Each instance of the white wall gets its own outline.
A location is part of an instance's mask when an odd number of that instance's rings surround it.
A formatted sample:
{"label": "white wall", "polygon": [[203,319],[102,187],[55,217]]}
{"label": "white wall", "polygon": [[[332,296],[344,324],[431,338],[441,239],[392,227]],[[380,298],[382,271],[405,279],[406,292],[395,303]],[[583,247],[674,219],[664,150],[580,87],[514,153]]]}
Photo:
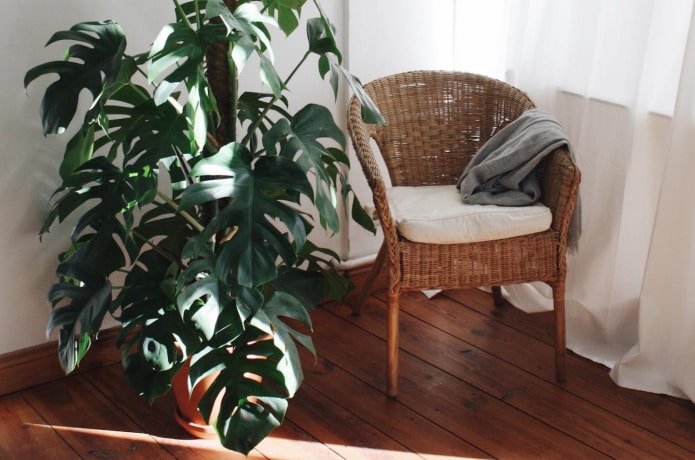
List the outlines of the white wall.
{"label": "white wall", "polygon": [[[66,0],[54,1],[24,0],[20,2],[7,2],[0,18],[0,57],[4,65],[0,77],[0,150],[0,210],[3,217],[0,221],[0,319],[0,354],[46,342],[45,326],[50,310],[46,300],[46,292],[55,279],[54,272],[57,254],[63,250],[70,225],[55,229],[39,242],[38,233],[47,213],[49,196],[59,184],[57,170],[68,135],[42,137],[39,119],[39,104],[42,93],[50,78],[35,81],[30,87],[28,98],[23,89],[23,76],[28,69],[49,59],[60,59],[65,44],[57,43],[44,50],[44,45],[54,31],[66,29],[80,21],[113,19],[121,24],[128,36],[128,50],[132,53],[141,52],[154,38],[163,24],[173,19],[172,1],[168,0],[121,0],[114,2],[86,0]],[[314,63],[300,73],[291,88],[295,110],[309,102],[317,102],[330,107],[335,105],[329,85],[320,83]],[[327,1],[323,6],[340,28],[343,21],[343,2]],[[275,50],[280,69],[294,64],[290,50],[276,43]],[[330,246],[344,255],[346,235],[331,241],[319,232],[317,242]],[[345,108],[342,100],[334,112],[338,118],[343,117]],[[305,33],[300,29],[293,40],[305,40]],[[303,18],[312,17],[311,11],[305,11]]]}

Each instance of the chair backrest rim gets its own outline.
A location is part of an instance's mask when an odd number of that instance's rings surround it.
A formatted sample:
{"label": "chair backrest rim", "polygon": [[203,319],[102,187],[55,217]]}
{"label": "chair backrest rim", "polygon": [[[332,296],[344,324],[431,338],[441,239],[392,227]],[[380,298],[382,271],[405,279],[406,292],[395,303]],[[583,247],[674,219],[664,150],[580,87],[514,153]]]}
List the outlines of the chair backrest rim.
{"label": "chair backrest rim", "polygon": [[[387,168],[392,184],[412,186],[453,184],[480,146],[496,132],[534,105],[525,93],[508,83],[486,76],[468,72],[436,70],[413,70],[378,78],[364,85],[365,90],[382,112],[387,122],[386,126],[367,125],[363,127],[376,142]],[[360,110],[359,102],[354,97],[349,110]],[[354,122],[354,117],[349,117],[349,124]],[[355,127],[350,125],[351,132]]]}

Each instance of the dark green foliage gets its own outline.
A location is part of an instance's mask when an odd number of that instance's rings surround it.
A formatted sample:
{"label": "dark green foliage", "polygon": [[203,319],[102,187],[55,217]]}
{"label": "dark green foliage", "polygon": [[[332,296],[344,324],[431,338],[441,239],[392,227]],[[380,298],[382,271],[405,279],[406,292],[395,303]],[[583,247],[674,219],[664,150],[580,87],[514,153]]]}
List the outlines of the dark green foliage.
{"label": "dark green foliage", "polygon": [[[270,29],[277,28],[289,36],[298,26],[303,0],[241,1],[234,12],[221,0],[174,2],[176,22],[165,25],[146,54],[127,54],[125,33],[111,21],[82,23],[52,36],[48,43],[72,42],[63,59],[36,66],[26,73],[25,86],[46,74],[59,77],[47,87],[40,106],[44,134],[63,132],[77,115],[79,93],[86,89],[93,100],[66,146],[60,173],[63,183],[57,190],[41,234],[70,216],[76,219],[68,247],[57,267],[58,282],[50,289],[49,300],[54,307],[46,331],[58,329],[60,362],[68,373],[78,366],[108,313],[122,323],[120,341],[126,378],[149,401],[169,391],[174,374],[190,359],[190,384],[210,374],[218,375],[200,404],[201,413],[209,419],[214,401],[222,392],[221,411],[215,423],[224,446],[246,453],[282,422],[288,402],[303,380],[296,342],[312,351],[310,314],[322,297],[342,297],[352,285],[329,267],[337,255],[308,241],[313,219],[299,205],[314,204],[320,226],[337,234],[341,223],[340,209],[351,209],[352,218],[367,228],[374,228],[345,180],[349,165],[345,137],[326,108],[311,103],[293,114],[288,108],[287,89],[294,71],[284,80],[273,64]],[[320,16],[307,22],[307,48],[298,54],[299,66],[313,53],[319,56],[319,76],[329,75],[334,91],[341,74],[363,100],[368,120],[384,121],[355,78],[343,69],[332,26],[315,0]],[[267,94],[240,91],[237,79],[253,55],[259,63],[258,78],[271,90]],[[237,139],[221,143],[215,136],[222,107],[230,110]],[[219,98],[207,76],[217,70],[229,71],[232,100]],[[210,46],[224,42],[229,50],[220,62],[210,61]]]}

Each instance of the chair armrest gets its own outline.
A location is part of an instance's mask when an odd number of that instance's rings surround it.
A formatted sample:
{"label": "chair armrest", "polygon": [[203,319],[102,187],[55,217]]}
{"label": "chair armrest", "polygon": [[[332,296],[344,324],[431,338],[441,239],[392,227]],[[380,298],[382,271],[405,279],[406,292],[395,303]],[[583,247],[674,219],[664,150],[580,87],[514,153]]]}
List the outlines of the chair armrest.
{"label": "chair armrest", "polygon": [[577,199],[581,174],[568,150],[564,148],[560,148],[551,153],[542,163],[541,178],[542,195],[541,200],[553,213],[552,228],[560,233],[562,244],[566,245],[568,231]]}
{"label": "chair armrest", "polygon": [[353,95],[348,111],[348,129],[351,141],[361,166],[373,195],[374,205],[383,230],[385,241],[390,247],[394,248],[398,238],[395,225],[386,194],[387,189],[370,142],[376,135],[375,126],[367,124],[362,119],[360,101]]}

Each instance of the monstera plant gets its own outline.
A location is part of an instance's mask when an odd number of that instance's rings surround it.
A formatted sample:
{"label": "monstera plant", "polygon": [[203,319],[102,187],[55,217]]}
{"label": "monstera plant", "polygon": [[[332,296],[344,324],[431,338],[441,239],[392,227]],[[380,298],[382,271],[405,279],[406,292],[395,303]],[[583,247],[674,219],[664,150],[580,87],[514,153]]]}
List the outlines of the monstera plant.
{"label": "monstera plant", "polygon": [[[62,183],[56,191],[41,234],[67,219],[74,224],[67,247],[57,263],[57,280],[47,296],[53,306],[46,332],[58,331],[60,361],[67,373],[77,367],[109,314],[122,325],[119,341],[126,379],[150,401],[169,391],[173,377],[187,362],[190,387],[208,376],[216,377],[197,407],[208,421],[216,400],[220,411],[214,424],[224,447],[246,453],[282,422],[289,401],[303,379],[296,342],[312,351],[310,312],[322,298],[341,297],[350,286],[331,266],[337,255],[312,243],[308,237],[315,223],[336,234],[344,212],[369,229],[372,224],[346,181],[348,165],[344,135],[327,108],[313,103],[295,110],[287,96],[297,69],[306,62],[319,64],[317,79],[328,80],[337,97],[339,80],[346,80],[363,102],[365,119],[377,123],[384,121],[355,78],[342,67],[334,29],[317,0],[306,6],[306,0],[199,0],[184,2],[173,0],[173,22],[164,26],[148,51],[130,55],[124,32],[115,21],[85,22],[54,34],[48,43],[69,42],[63,58],[30,68],[25,77],[25,87],[39,77],[50,76],[40,107],[44,134],[71,132],[59,171]],[[274,65],[272,42],[297,31],[303,6],[318,12],[316,18],[306,20],[306,49],[297,50],[298,65],[284,77]],[[240,84],[241,72],[253,72],[267,92],[244,91]],[[81,120],[69,127],[79,111]]]}

